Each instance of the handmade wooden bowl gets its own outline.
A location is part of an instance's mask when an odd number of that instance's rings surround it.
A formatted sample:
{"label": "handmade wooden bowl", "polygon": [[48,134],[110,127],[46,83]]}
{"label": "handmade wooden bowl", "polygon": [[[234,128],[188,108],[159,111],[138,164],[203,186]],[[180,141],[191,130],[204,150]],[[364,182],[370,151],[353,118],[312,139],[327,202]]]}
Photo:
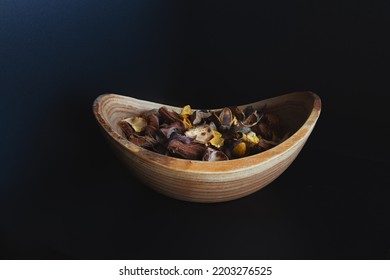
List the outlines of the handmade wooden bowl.
{"label": "handmade wooden bowl", "polygon": [[245,105],[239,106],[243,108],[250,104],[255,108],[260,108],[267,104],[268,110],[278,114],[284,131],[290,133],[290,137],[275,147],[261,153],[238,159],[215,162],[209,162],[181,159],[159,154],[131,143],[125,138],[118,124],[120,120],[132,116],[140,115],[143,111],[158,108],[164,105],[171,109],[179,112],[182,108],[152,102],[115,94],[105,94],[98,96],[93,105],[93,111],[98,122],[118,155],[143,182],[158,192],[176,199],[195,202],[219,202],[237,199],[253,193],[268,185],[286,170],[300,152],[312,131],[320,114],[321,108],[321,100],[317,94],[310,92],[295,92]]}

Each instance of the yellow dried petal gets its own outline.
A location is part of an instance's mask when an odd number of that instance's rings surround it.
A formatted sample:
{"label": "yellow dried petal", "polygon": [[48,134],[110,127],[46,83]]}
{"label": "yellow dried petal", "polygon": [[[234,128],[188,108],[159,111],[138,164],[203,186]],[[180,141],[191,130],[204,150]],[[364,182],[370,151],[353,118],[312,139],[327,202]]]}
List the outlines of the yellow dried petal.
{"label": "yellow dried petal", "polygon": [[139,132],[143,131],[146,126],[147,126],[147,122],[144,118],[140,117],[133,117],[123,120],[129,123],[131,125],[135,132]]}
{"label": "yellow dried petal", "polygon": [[191,105],[187,105],[183,107],[179,115],[184,119],[189,117],[188,116],[192,115],[192,110],[190,106]]}
{"label": "yellow dried petal", "polygon": [[232,124],[236,126],[237,124],[238,126],[238,121],[235,115],[232,122]]}
{"label": "yellow dried petal", "polygon": [[186,118],[183,118],[183,122],[186,129],[190,129],[192,128],[192,124],[188,117],[184,117]]}
{"label": "yellow dried petal", "polygon": [[255,132],[252,131],[247,134],[244,134],[243,136],[243,140],[246,142],[255,144],[259,143],[260,139],[258,137]]}
{"label": "yellow dried petal", "polygon": [[243,157],[245,155],[246,151],[246,146],[245,142],[242,142],[238,144],[233,148],[232,153],[232,155],[237,158]]}
{"label": "yellow dried petal", "polygon": [[222,134],[219,132],[215,130],[213,130],[213,137],[210,141],[210,144],[218,148],[222,147],[224,144],[224,138],[222,138]]}

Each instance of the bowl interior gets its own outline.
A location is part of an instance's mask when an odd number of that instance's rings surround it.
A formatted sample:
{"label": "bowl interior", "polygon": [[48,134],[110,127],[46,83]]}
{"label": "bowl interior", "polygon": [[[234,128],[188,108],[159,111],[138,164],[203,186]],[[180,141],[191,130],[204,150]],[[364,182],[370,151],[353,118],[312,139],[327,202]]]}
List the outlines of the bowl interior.
{"label": "bowl interior", "polygon": [[[267,111],[275,113],[279,116],[281,124],[282,135],[286,133],[290,136],[297,132],[304,124],[308,119],[313,109],[315,99],[311,94],[305,93],[293,93],[248,104],[237,106],[243,109],[248,105],[252,105],[255,109],[259,109],[266,105],[267,105]],[[118,124],[120,120],[133,116],[137,116],[146,110],[158,108],[162,106],[166,106],[171,109],[179,112],[181,108],[165,104],[161,104],[113,94],[104,95],[104,101],[100,105],[101,116],[111,129],[117,134],[124,138],[124,134]],[[214,110],[220,110],[218,109],[211,109]]]}

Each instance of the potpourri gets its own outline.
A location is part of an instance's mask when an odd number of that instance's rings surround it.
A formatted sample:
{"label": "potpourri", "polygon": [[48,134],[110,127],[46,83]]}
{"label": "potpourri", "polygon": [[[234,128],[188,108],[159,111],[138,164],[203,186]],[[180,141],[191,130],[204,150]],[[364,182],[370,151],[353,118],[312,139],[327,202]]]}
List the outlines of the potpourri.
{"label": "potpourri", "polygon": [[247,106],[242,110],[237,107],[226,107],[219,111],[203,110],[192,110],[190,106],[186,104],[179,113],[169,109],[165,106],[144,112],[138,116],[129,117],[120,121],[119,125],[128,141],[147,149],[165,155],[191,160],[218,161],[236,159],[259,153],[269,149],[284,141],[288,137],[288,133],[281,136],[282,131],[279,118],[275,113],[267,112],[266,106],[257,110],[251,106]]}

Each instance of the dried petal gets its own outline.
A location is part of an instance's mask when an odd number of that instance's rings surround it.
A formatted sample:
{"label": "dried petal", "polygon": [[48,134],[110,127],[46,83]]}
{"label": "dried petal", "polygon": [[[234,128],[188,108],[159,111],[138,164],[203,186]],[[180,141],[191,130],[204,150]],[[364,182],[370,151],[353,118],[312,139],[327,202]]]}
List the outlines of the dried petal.
{"label": "dried petal", "polygon": [[222,147],[224,144],[224,138],[222,138],[222,134],[219,132],[215,130],[212,131],[213,137],[210,141],[210,144],[218,148]]}
{"label": "dried petal", "polygon": [[147,125],[147,123],[145,119],[141,117],[133,116],[134,117],[127,118],[122,121],[123,122],[125,122],[129,123],[134,130],[134,131],[138,133],[143,131],[144,129]]}
{"label": "dried petal", "polygon": [[243,134],[243,141],[253,144],[257,144],[260,141],[258,137],[255,132],[252,131],[246,134]]}
{"label": "dried petal", "polygon": [[233,157],[237,158],[241,158],[241,157],[245,156],[246,152],[246,144],[245,142],[241,142],[239,143],[233,148],[232,153]]}
{"label": "dried petal", "polygon": [[201,110],[197,110],[195,113],[195,117],[193,121],[192,120],[193,125],[196,125],[202,122],[202,120],[206,119],[210,117],[212,113],[208,111]]}
{"label": "dried petal", "polygon": [[247,127],[251,127],[255,125],[260,121],[261,117],[257,112],[256,110],[255,112],[249,115],[242,123],[243,125]]}
{"label": "dried petal", "polygon": [[182,108],[180,114],[163,106],[158,109],[144,111],[141,115],[121,120],[118,125],[127,139],[137,145],[161,154],[179,157],[186,159],[196,160],[217,161],[238,158],[264,151],[278,145],[287,138],[289,134],[281,136],[280,121],[277,115],[269,112],[265,113],[266,105],[257,111],[252,106],[248,106],[243,110],[235,106],[229,107],[217,111],[199,110],[193,112],[189,104]]}
{"label": "dried petal", "polygon": [[183,118],[182,119],[188,118],[191,114],[192,116],[192,110],[190,106],[191,105],[186,105],[186,107],[185,105],[179,115]]}
{"label": "dried petal", "polygon": [[203,158],[201,159],[204,161],[214,162],[215,161],[222,161],[230,159],[228,157],[228,156],[221,151],[213,149],[209,147],[204,154]]}
{"label": "dried petal", "polygon": [[206,124],[207,125],[203,125],[195,127],[185,132],[185,135],[189,137],[194,138],[194,142],[195,141],[199,143],[206,144],[213,136],[212,130],[210,126]]}
{"label": "dried petal", "polygon": [[189,129],[193,127],[191,122],[189,118],[187,117],[183,119],[183,123],[186,129]]}

